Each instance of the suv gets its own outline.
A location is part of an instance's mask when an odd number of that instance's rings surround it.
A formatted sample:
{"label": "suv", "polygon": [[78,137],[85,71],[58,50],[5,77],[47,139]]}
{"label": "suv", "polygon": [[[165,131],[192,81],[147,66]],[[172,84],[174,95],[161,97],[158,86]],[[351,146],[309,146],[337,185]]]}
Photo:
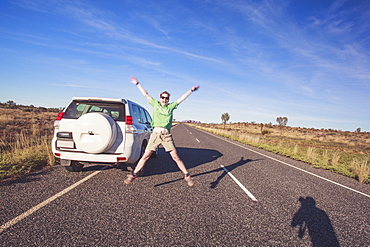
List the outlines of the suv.
{"label": "suv", "polygon": [[52,150],[55,157],[60,158],[61,165],[66,166],[67,171],[81,171],[84,164],[89,163],[111,163],[117,165],[124,163],[127,164],[133,164],[137,162],[144,152],[152,130],[151,124],[152,120],[150,115],[146,109],[139,105],[131,101],[123,99],[86,97],[73,97],[73,99],[63,112],[59,113],[54,124],[54,134],[52,142]]}

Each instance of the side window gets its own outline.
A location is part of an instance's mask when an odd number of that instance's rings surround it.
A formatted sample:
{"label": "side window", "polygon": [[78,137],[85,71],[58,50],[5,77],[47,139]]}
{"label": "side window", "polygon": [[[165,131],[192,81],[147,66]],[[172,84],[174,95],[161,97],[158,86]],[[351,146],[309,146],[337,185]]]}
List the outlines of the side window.
{"label": "side window", "polygon": [[132,105],[132,108],[133,112],[132,117],[138,120],[138,122],[141,122],[140,116],[139,107],[135,105]]}
{"label": "side window", "polygon": [[144,123],[146,124],[148,121],[146,118],[145,111],[144,109],[140,107],[139,109],[140,111],[140,117],[141,121],[139,122]]}
{"label": "side window", "polygon": [[152,119],[149,113],[145,110],[144,111],[149,125],[150,124],[152,123]]}
{"label": "side window", "polygon": [[143,108],[136,105],[132,105],[132,111],[133,109],[132,117],[138,120],[139,123],[148,124],[150,125],[152,120],[148,112]]}

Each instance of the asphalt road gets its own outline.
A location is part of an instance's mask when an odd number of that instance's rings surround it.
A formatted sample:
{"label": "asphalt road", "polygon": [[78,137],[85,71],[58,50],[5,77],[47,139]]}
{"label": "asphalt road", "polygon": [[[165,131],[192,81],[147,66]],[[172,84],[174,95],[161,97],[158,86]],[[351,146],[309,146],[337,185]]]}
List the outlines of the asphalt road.
{"label": "asphalt road", "polygon": [[189,188],[168,153],[161,150],[158,157],[149,160],[143,177],[126,186],[123,181],[128,172],[121,169],[96,165],[86,166],[81,173],[66,172],[64,168],[58,165],[29,175],[19,179],[2,182],[0,189],[0,246],[211,246],[370,246],[370,186],[361,184],[352,179],[326,171],[312,168],[309,165],[223,138],[181,124],[171,130],[180,156],[188,167],[195,181],[195,186]]}

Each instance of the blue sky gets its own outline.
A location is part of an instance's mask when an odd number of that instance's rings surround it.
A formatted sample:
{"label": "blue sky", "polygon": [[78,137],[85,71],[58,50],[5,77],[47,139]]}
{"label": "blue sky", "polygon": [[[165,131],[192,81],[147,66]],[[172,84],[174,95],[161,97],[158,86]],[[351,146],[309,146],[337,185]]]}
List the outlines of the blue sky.
{"label": "blue sky", "polygon": [[73,96],[94,96],[130,99],[150,109],[148,102],[129,81],[129,76],[136,76],[150,95],[156,98],[161,91],[169,91],[173,102],[194,85],[200,84],[200,89],[183,102],[175,112],[175,120],[191,119],[205,122],[220,123],[222,113],[229,113],[231,122],[276,123],[276,117],[288,117],[288,126],[307,127],[355,131],[358,127],[365,131],[370,131],[370,1],[356,0],[341,1],[318,0],[275,1],[201,0],[112,0],[108,1],[92,0],[2,0],[0,4],[0,102],[12,100],[19,104],[52,107],[65,107]]}

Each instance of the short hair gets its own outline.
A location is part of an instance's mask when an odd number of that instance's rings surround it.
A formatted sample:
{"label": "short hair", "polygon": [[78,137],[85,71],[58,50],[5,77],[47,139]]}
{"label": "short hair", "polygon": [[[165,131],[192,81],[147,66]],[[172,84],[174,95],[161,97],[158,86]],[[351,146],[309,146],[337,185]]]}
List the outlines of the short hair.
{"label": "short hair", "polygon": [[165,92],[160,93],[160,97],[162,97],[162,94],[167,94],[168,96],[169,97],[170,97],[170,93],[167,92],[167,91],[163,91]]}

